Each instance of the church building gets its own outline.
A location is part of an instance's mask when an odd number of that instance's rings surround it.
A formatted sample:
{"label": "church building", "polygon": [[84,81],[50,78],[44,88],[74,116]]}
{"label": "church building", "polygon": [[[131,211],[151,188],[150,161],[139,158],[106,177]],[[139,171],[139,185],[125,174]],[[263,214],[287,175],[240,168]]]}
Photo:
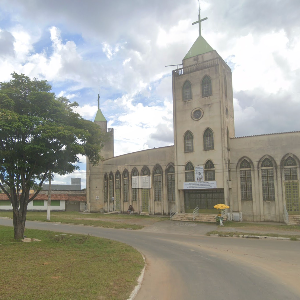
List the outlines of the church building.
{"label": "church building", "polygon": [[198,18],[199,36],[182,61],[182,67],[172,72],[174,146],[145,150],[114,157],[114,130],[107,128],[107,122],[99,107],[95,121],[109,137],[100,154],[104,159],[95,167],[87,162],[86,181],[88,210],[92,212],[109,212],[114,211],[125,212],[131,204],[136,213],[154,214],[191,213],[197,207],[200,213],[217,213],[213,206],[222,202],[230,207],[226,212],[228,219],[239,221],[266,221],[287,222],[300,215],[299,185],[300,165],[300,132],[293,132],[240,137],[235,137],[232,79],[232,71],[222,58],[207,42],[201,34],[200,9]]}

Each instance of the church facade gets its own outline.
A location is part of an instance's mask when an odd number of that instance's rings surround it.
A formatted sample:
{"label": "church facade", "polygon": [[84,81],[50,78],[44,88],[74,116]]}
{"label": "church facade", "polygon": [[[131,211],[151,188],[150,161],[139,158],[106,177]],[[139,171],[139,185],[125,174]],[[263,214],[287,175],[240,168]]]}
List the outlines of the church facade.
{"label": "church facade", "polygon": [[107,122],[99,108],[95,121],[109,137],[100,154],[105,159],[95,167],[87,163],[87,197],[88,209],[92,212],[127,211],[129,205],[133,206],[135,212],[148,214],[191,213],[198,206],[199,212],[214,213],[213,205],[224,203],[230,206],[226,213],[229,219],[249,221],[268,221],[285,222],[288,215],[300,215],[299,184],[300,168],[300,132],[294,132],[241,137],[235,137],[232,80],[231,70],[221,57],[203,38],[200,31],[199,36],[183,60],[182,68],[174,70],[172,75],[174,146],[151,149],[114,157],[114,129],[107,129]]}

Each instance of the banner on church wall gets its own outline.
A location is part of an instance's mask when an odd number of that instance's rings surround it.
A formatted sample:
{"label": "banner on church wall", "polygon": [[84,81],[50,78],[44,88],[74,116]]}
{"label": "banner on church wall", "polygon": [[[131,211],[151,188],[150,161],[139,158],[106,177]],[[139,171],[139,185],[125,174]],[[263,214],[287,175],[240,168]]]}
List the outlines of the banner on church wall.
{"label": "banner on church wall", "polygon": [[204,170],[203,166],[195,166],[195,180],[196,182],[200,182],[204,181]]}
{"label": "banner on church wall", "polygon": [[149,176],[133,176],[132,179],[132,188],[136,188],[149,189],[151,188],[151,177]]}
{"label": "banner on church wall", "polygon": [[187,189],[213,189],[217,188],[217,185],[216,181],[198,181],[200,182],[194,181],[196,182],[184,182],[184,187],[182,187],[186,190]]}

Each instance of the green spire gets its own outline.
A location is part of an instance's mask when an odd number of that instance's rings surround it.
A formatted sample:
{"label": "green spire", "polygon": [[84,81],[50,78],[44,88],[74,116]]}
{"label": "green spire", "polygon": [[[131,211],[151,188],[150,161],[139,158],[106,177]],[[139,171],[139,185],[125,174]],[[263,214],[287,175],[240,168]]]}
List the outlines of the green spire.
{"label": "green spire", "polygon": [[199,7],[198,20],[192,23],[192,25],[199,24],[199,36],[184,58],[185,59],[189,58],[202,54],[212,51],[213,51],[213,49],[202,36],[201,33],[201,22],[202,22],[208,19],[206,18],[208,17],[201,19],[200,14],[200,4],[199,2]]}
{"label": "green spire", "polygon": [[189,58],[202,54],[209,52],[214,50],[207,42],[202,36],[199,36],[190,49],[184,58],[185,59]]}
{"label": "green spire", "polygon": [[96,122],[101,121],[107,121],[104,116],[102,112],[101,113],[101,109],[98,109],[96,116],[94,121]]}
{"label": "green spire", "polygon": [[96,122],[103,121],[107,121],[104,116],[100,108],[100,96],[98,93],[98,110],[94,121]]}

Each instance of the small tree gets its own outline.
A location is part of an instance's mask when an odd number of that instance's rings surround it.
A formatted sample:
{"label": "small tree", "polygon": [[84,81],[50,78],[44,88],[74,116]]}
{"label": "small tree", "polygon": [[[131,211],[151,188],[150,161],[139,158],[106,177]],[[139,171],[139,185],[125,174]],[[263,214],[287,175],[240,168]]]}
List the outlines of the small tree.
{"label": "small tree", "polygon": [[[77,104],[71,103],[64,97],[56,97],[54,93],[50,93],[51,87],[45,80],[31,79],[23,74],[13,73],[11,82],[0,82],[0,187],[12,203],[13,211],[14,239],[23,239],[28,204],[38,195],[44,181],[49,179],[50,173],[57,173],[61,175],[73,172],[77,168],[75,163],[79,161],[78,154],[86,155],[92,164],[97,164],[100,158],[100,151],[103,139],[99,126],[92,122],[85,120],[72,110]],[[34,187],[36,192],[30,196],[29,191]]]}

